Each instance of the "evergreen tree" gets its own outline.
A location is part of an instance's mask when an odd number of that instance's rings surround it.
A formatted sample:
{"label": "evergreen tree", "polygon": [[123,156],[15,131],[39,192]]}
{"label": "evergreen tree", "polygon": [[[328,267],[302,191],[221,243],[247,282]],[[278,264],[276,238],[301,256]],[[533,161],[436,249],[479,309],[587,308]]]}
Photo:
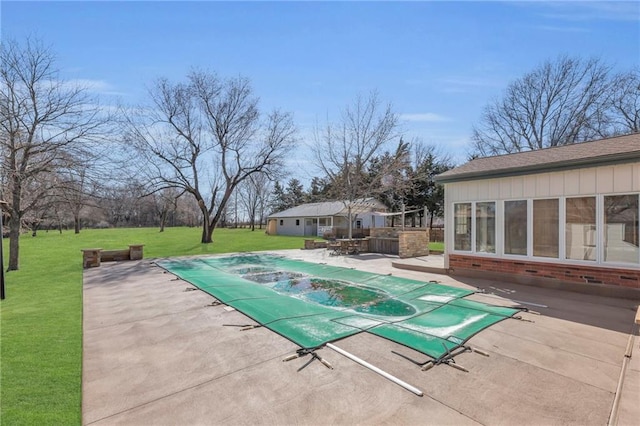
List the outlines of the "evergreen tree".
{"label": "evergreen tree", "polygon": [[329,199],[329,186],[326,179],[317,177],[313,177],[311,181],[309,190],[306,195],[306,202],[311,203],[325,201]]}
{"label": "evergreen tree", "polygon": [[288,201],[284,189],[280,183],[276,181],[274,185],[273,194],[270,205],[272,213],[279,212],[288,209],[289,207]]}
{"label": "evergreen tree", "polygon": [[301,183],[298,179],[293,178],[288,181],[286,191],[286,195],[289,208],[297,206],[301,204],[305,203],[306,196],[303,185]]}

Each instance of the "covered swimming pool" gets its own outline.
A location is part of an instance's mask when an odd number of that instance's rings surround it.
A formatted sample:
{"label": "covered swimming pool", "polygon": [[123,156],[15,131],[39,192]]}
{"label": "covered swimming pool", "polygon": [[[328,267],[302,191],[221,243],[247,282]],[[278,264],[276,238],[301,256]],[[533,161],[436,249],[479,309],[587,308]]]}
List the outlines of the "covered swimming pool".
{"label": "covered swimming pool", "polygon": [[420,352],[437,361],[464,345],[473,335],[494,324],[518,313],[518,309],[490,305],[465,299],[475,291],[428,282],[366,272],[346,268],[306,262],[268,254],[244,254],[228,256],[215,256],[193,259],[173,259],[157,260],[156,264],[246,315],[265,327],[279,334],[305,349],[313,349],[355,334],[365,332],[390,340]]}

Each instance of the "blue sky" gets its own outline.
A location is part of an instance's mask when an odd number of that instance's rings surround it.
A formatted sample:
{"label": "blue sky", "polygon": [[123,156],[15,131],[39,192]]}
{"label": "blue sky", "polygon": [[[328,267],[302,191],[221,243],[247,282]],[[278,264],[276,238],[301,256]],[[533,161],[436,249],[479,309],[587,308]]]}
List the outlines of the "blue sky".
{"label": "blue sky", "polygon": [[[538,1],[516,2],[437,1],[411,2],[128,2],[55,2],[1,1],[1,36],[20,39],[31,33],[53,47],[64,79],[83,81],[103,97],[103,103],[139,104],[144,101],[147,89],[158,76],[180,81],[192,67],[216,71],[222,76],[249,76],[265,111],[276,107],[293,113],[302,138],[307,141],[315,123],[338,118],[340,111],[359,94],[374,90],[400,114],[406,138],[418,137],[452,157],[457,164],[465,161],[472,126],[479,121],[484,105],[500,95],[509,83],[548,59],[564,54],[600,58],[619,70],[627,70],[640,63],[640,2],[550,2]],[[293,172],[309,169],[302,149],[291,163]],[[309,174],[297,172],[299,178],[306,180]]]}

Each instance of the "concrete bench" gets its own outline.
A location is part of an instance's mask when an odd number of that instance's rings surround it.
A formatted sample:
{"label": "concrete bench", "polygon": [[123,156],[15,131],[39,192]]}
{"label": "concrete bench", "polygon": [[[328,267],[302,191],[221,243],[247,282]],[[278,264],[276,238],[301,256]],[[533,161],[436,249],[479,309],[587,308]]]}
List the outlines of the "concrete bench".
{"label": "concrete bench", "polygon": [[130,253],[129,249],[124,249],[120,250],[101,250],[101,261],[104,262],[130,260]]}
{"label": "concrete bench", "polygon": [[144,245],[129,245],[129,249],[109,250],[104,250],[100,248],[84,249],[80,250],[83,254],[83,268],[98,267],[100,266],[101,262],[105,262],[129,260],[139,260],[143,259],[143,249]]}

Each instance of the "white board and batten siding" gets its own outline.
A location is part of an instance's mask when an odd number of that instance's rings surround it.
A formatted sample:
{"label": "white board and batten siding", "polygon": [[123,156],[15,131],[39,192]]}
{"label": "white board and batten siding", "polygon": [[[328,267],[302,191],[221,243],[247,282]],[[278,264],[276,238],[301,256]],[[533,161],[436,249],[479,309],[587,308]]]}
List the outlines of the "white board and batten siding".
{"label": "white board and batten siding", "polygon": [[619,194],[640,192],[640,163],[631,163],[612,166],[605,166],[546,173],[481,180],[447,183],[445,192],[447,205],[457,202],[510,200],[524,198],[535,198],[608,194]]}
{"label": "white board and batten siding", "polygon": [[304,218],[292,218],[288,217],[286,218],[281,218],[277,219],[276,227],[277,231],[277,235],[301,236],[305,236],[305,223]]}

